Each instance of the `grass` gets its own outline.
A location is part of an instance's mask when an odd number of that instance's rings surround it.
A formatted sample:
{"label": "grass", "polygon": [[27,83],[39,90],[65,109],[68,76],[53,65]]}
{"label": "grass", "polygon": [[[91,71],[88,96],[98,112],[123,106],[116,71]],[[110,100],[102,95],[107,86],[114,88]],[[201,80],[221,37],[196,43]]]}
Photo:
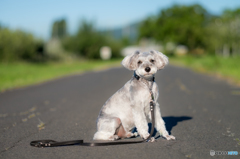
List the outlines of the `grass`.
{"label": "grass", "polygon": [[115,66],[120,65],[120,60],[110,60],[108,61],[96,60],[94,61],[77,61],[57,63],[55,62],[41,64],[31,63],[25,63],[21,62],[15,63],[0,63],[0,91],[4,91],[8,89],[16,88],[39,83],[55,78],[71,74],[75,74],[87,71],[94,70],[98,70],[106,68]]}
{"label": "grass", "polygon": [[231,57],[227,58],[216,56],[204,55],[206,56],[189,56],[175,57],[171,57],[170,60],[171,64],[182,65],[192,68],[192,69],[200,72],[214,74],[229,80],[235,83],[240,84],[240,57]]}
{"label": "grass", "polygon": [[[119,60],[101,61],[103,60],[87,61],[76,61],[60,63],[52,63],[54,62],[41,64],[31,63],[24,63],[20,62],[16,63],[0,63],[0,91],[4,91],[8,89],[11,89],[39,83],[52,79],[71,74],[75,74],[87,71],[94,70],[102,69],[106,68],[120,65],[120,58]],[[231,80],[240,85],[240,57],[234,57],[227,58],[212,56],[183,56],[181,57],[170,57],[170,63],[173,64],[186,66],[200,72],[208,73],[217,75]]]}

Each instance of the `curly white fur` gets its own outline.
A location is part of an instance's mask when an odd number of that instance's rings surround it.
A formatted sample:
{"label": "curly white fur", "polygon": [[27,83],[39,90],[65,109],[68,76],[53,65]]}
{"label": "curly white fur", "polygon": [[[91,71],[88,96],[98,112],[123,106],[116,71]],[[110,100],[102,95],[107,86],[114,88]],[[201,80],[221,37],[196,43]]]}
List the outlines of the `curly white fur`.
{"label": "curly white fur", "polygon": [[[134,70],[137,75],[142,77],[138,80],[135,78],[130,79],[124,86],[113,95],[109,98],[103,106],[99,114],[97,122],[97,131],[94,135],[93,140],[115,140],[119,138],[128,138],[133,136],[137,136],[137,133],[132,133],[132,129],[136,127],[139,135],[145,139],[149,136],[148,130],[148,126],[147,117],[151,120],[151,115],[149,108],[149,102],[151,99],[148,87],[142,81],[148,82],[151,85],[152,79],[157,72],[157,70],[163,69],[168,63],[168,59],[165,55],[160,52],[155,51],[145,52],[136,51],[136,52],[132,54],[125,57],[122,62],[122,65],[126,68],[130,70]],[[156,129],[162,136],[168,140],[176,138],[171,135],[169,135],[165,127],[165,124],[161,116],[159,104],[157,103],[158,95],[158,85],[154,81],[152,89],[154,95],[155,103],[155,113]]]}

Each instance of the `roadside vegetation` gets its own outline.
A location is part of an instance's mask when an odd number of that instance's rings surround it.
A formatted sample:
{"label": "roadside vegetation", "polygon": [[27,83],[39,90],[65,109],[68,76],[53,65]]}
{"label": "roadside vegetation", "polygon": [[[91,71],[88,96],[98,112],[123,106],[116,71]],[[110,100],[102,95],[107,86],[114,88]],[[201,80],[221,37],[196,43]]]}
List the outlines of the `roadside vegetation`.
{"label": "roadside vegetation", "polygon": [[24,62],[10,63],[1,63],[0,66],[0,92],[8,89],[21,87],[33,84],[41,83],[47,81],[51,79],[54,79],[68,75],[70,75],[82,73],[88,71],[99,70],[113,67],[120,66],[120,60],[116,59],[112,60],[105,61],[99,60],[83,60],[79,61],[79,60],[68,62],[58,62],[36,63],[28,63]]}
{"label": "roadside vegetation", "polygon": [[170,57],[170,63],[174,65],[188,67],[194,70],[202,73],[206,73],[211,74],[217,76],[221,78],[227,79],[231,82],[240,85],[240,60],[240,56],[231,58],[227,58],[219,56],[208,55],[198,56],[193,56],[187,55],[189,56],[177,57]]}
{"label": "roadside vegetation", "polygon": [[[211,15],[205,8],[197,4],[195,5],[174,5],[168,8],[163,9],[157,14],[148,17],[137,25],[134,34],[138,29],[137,34],[138,38],[134,41],[131,37],[131,31],[127,32],[121,31],[122,38],[116,38],[111,31],[96,29],[93,22],[86,20],[82,20],[76,32],[72,34],[69,33],[67,23],[65,19],[61,19],[54,21],[52,27],[51,38],[47,41],[36,37],[32,34],[21,30],[12,30],[0,24],[0,91],[42,82],[54,78],[62,76],[105,67],[111,67],[116,64],[119,64],[122,57],[120,52],[124,48],[130,45],[152,48],[150,44],[158,45],[159,50],[169,56],[172,62],[186,66],[198,71],[216,74],[232,79],[236,82],[240,81],[239,61],[240,59],[240,7],[233,10],[225,9],[221,15]],[[110,60],[104,61],[100,59],[99,51],[103,46],[107,46],[111,48],[112,55]]]}
{"label": "roadside vegetation", "polygon": [[[51,38],[48,42],[35,37],[30,33],[19,30],[12,30],[0,25],[0,92],[9,89],[40,83],[52,79],[67,75],[93,70],[97,70],[110,67],[119,66],[121,57],[120,52],[122,45],[121,41],[112,40],[110,36],[104,36],[94,28],[92,22],[83,21],[79,27],[79,29],[76,34],[72,35],[68,34],[65,20],[59,20],[53,23]],[[103,46],[110,46],[112,50],[112,58],[104,61],[100,59],[99,50]]]}
{"label": "roadside vegetation", "polygon": [[180,5],[175,5],[171,7],[161,10],[159,14],[148,17],[147,19],[143,21],[139,29],[139,39],[145,38],[154,40],[158,43],[163,46],[164,53],[173,54],[178,54],[178,46],[183,46],[186,51],[185,53],[192,55],[217,55],[227,57],[240,56],[240,8],[232,10],[227,9],[223,11],[222,15],[213,15],[209,13],[206,9],[199,5],[192,5],[188,6]]}

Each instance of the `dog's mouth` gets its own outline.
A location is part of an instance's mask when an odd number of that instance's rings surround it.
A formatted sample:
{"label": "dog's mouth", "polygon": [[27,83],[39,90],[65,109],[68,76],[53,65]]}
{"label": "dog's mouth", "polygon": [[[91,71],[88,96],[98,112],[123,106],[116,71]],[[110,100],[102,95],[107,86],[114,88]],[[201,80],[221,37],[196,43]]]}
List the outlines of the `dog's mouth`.
{"label": "dog's mouth", "polygon": [[153,76],[155,74],[152,72],[146,72],[146,70],[143,74],[143,76]]}
{"label": "dog's mouth", "polygon": [[140,75],[141,77],[147,80],[152,80],[152,79],[154,76],[154,74],[150,73],[145,73],[142,75]]}
{"label": "dog's mouth", "polygon": [[151,73],[146,73],[142,76],[148,76],[149,77],[154,75]]}
{"label": "dog's mouth", "polygon": [[145,74],[144,77],[147,78],[151,78],[155,76],[152,74]]}

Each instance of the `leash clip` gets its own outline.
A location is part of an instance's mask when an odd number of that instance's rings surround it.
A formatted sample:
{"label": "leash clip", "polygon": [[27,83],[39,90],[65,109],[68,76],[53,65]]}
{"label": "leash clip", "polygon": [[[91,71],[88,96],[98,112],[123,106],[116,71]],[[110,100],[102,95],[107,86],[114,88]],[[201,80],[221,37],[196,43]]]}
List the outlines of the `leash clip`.
{"label": "leash clip", "polygon": [[150,111],[153,111],[154,107],[153,109],[154,105],[154,101],[151,100],[150,103]]}

